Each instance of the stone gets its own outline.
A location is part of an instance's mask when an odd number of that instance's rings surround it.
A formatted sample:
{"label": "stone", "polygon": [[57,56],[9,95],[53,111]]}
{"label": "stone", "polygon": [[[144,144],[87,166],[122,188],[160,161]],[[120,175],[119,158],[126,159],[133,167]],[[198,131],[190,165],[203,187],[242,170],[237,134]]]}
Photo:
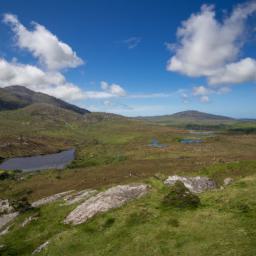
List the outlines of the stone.
{"label": "stone", "polygon": [[14,209],[10,203],[8,199],[0,199],[0,215],[5,214],[6,214],[10,213],[14,211]]}
{"label": "stone", "polygon": [[225,187],[226,186],[227,186],[231,184],[234,180],[232,178],[228,177],[229,178],[225,178],[223,183]]}
{"label": "stone", "polygon": [[174,175],[175,176],[169,176],[163,183],[169,186],[173,186],[176,182],[177,181],[181,181],[185,186],[187,188],[192,192],[195,193],[199,193],[216,188],[216,186],[215,182],[207,177],[195,176],[197,177],[186,177]]}
{"label": "stone", "polygon": [[80,191],[74,194],[69,195],[64,198],[64,201],[66,201],[65,205],[70,205],[81,202],[82,201],[84,201],[90,197],[96,194],[97,192],[97,190],[87,189],[86,190]]}
{"label": "stone", "polygon": [[19,213],[17,212],[12,212],[14,213],[5,214],[0,216],[0,230],[10,222],[17,217]]}
{"label": "stone", "polygon": [[39,207],[46,204],[54,202],[73,192],[73,190],[69,190],[71,191],[67,191],[56,194],[45,198],[43,198],[39,200],[32,203],[32,207]]}
{"label": "stone", "polygon": [[37,220],[39,218],[35,216],[30,216],[24,220],[21,225],[23,227],[24,227],[28,224],[34,220]]}
{"label": "stone", "polygon": [[81,204],[76,208],[68,215],[64,221],[65,224],[71,224],[75,225],[83,223],[97,214],[100,213],[106,212],[111,209],[117,208],[129,201],[140,197],[146,194],[148,190],[148,186],[144,184],[136,184],[132,185],[119,185],[111,188],[92,197],[87,200]]}
{"label": "stone", "polygon": [[42,244],[38,247],[32,252],[32,255],[39,253],[43,250],[49,245],[49,241],[46,241],[46,242]]}

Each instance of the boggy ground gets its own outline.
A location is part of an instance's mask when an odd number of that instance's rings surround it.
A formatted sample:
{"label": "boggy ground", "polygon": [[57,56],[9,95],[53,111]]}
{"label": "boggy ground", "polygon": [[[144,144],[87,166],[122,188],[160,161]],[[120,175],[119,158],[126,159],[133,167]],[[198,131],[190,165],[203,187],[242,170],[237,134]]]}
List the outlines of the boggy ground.
{"label": "boggy ground", "polygon": [[[53,109],[40,106],[29,107],[15,111],[4,111],[0,113],[0,157],[7,157],[49,153],[72,147],[76,148],[76,159],[69,167],[61,171],[54,170],[24,175],[22,179],[1,181],[0,192],[0,197],[13,197],[25,194],[30,200],[34,200],[69,189],[76,189],[95,188],[112,184],[126,183],[153,176],[158,173],[168,174],[193,174],[209,165],[221,163],[229,163],[246,160],[254,160],[256,153],[256,135],[231,134],[224,132],[218,132],[212,137],[206,137],[203,144],[184,145],[178,141],[182,138],[192,138],[196,136],[185,130],[152,124],[117,116],[104,116],[104,114],[90,114],[90,118],[76,115],[67,111]],[[154,137],[162,144],[167,144],[166,148],[156,148],[148,146]]]}

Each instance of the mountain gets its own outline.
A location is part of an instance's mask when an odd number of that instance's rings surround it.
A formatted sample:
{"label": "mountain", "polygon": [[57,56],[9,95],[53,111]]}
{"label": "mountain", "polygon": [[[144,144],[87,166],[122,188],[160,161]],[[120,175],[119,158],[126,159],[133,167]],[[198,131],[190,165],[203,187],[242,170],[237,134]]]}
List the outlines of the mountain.
{"label": "mountain", "polygon": [[164,125],[169,125],[180,126],[189,128],[193,126],[193,127],[198,128],[195,126],[203,126],[201,125],[208,126],[212,126],[226,124],[233,123],[238,120],[233,118],[224,116],[206,113],[193,110],[187,110],[189,111],[185,111],[176,113],[169,115],[158,116],[142,117],[138,117],[138,119],[144,120]]}
{"label": "mountain", "polygon": [[205,119],[214,120],[234,120],[233,118],[220,115],[216,115],[203,112],[193,110],[190,110],[186,111],[180,112],[170,115],[170,117],[177,118],[190,118],[196,120],[207,120]]}
{"label": "mountain", "polygon": [[22,86],[14,85],[16,86],[11,86],[3,88],[0,88],[0,111],[3,110],[12,110],[26,107],[27,106],[34,104],[46,104],[61,108],[72,111],[79,114],[82,114],[91,113],[87,110],[79,107],[43,93],[33,91],[23,86]]}

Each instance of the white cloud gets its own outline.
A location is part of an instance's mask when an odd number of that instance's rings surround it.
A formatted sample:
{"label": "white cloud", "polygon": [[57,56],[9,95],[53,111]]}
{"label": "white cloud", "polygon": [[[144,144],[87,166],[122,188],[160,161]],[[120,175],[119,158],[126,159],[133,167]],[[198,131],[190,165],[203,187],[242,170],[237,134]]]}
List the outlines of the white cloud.
{"label": "white cloud", "polygon": [[8,62],[6,59],[0,58],[0,87],[4,87],[12,85],[19,85],[24,86],[32,90],[42,92],[65,100],[72,101],[87,99],[105,99],[123,96],[126,94],[125,90],[120,86],[116,84],[108,85],[100,91],[85,91],[75,84],[68,82],[63,74],[58,70],[75,67],[84,63],[68,45],[60,41],[57,37],[47,30],[44,26],[34,23],[34,30],[30,31],[20,23],[16,16],[11,14],[4,14],[4,22],[10,25],[15,34],[16,43],[21,48],[26,49],[43,64],[44,69],[32,65],[19,63],[14,57],[12,62]]}
{"label": "white cloud", "polygon": [[181,73],[193,77],[205,76],[208,80],[210,84],[239,83],[255,80],[255,68],[256,70],[255,60],[248,58],[237,61],[246,38],[245,34],[246,26],[246,19],[256,11],[256,1],[236,6],[230,15],[225,18],[220,22],[216,19],[215,11],[213,6],[203,5],[200,12],[196,14],[192,14],[190,18],[182,23],[182,26],[177,31],[178,44],[172,47],[174,54],[169,61],[167,65],[167,70]]}
{"label": "white cloud", "polygon": [[224,84],[237,83],[241,83],[251,81],[256,81],[256,62],[254,59],[250,58],[246,58],[234,63],[228,64],[222,69],[217,71],[215,74],[210,77],[209,78],[209,83],[212,84]]}
{"label": "white cloud", "polygon": [[212,91],[204,86],[196,86],[198,87],[194,87],[193,90],[193,95],[196,96],[201,96],[208,95],[212,93]]}
{"label": "white cloud", "polygon": [[67,82],[65,78],[61,73],[57,72],[46,72],[42,70],[35,66],[22,64],[15,62],[9,62],[4,59],[0,59],[0,87],[5,87],[11,85],[18,85],[25,86],[33,90],[42,92],[61,98],[69,100],[76,100],[82,98],[83,94],[79,87],[71,83]]}
{"label": "white cloud", "polygon": [[173,96],[177,93],[175,92],[173,93],[146,93],[136,94],[132,94],[127,96],[128,98],[137,99],[142,98],[140,99],[155,98],[164,98]]}
{"label": "white cloud", "polygon": [[103,90],[113,95],[121,97],[121,96],[125,96],[126,94],[126,92],[120,85],[116,84],[112,83],[114,84],[108,84],[107,82],[103,81],[101,81],[101,86],[102,90]]}
{"label": "white cloud", "polygon": [[213,94],[225,94],[231,91],[230,87],[224,86],[223,87],[211,88],[201,85],[199,86],[197,86],[193,87],[192,92],[192,96],[199,97],[199,99],[202,103],[206,103],[210,101],[210,100],[209,96]]}
{"label": "white cloud", "polygon": [[65,68],[73,68],[83,64],[83,60],[77,56],[76,52],[73,51],[71,47],[67,44],[61,41],[53,34],[49,31],[43,26],[37,23],[33,23],[34,29],[30,31],[22,24],[18,20],[17,16],[10,14],[4,14],[4,22],[10,25],[12,29],[15,34],[16,43],[20,48],[25,49],[32,53],[34,57],[38,58],[41,63],[49,70],[57,70]]}
{"label": "white cloud", "polygon": [[139,37],[131,37],[127,39],[122,42],[125,43],[129,49],[131,49],[136,48],[141,41],[141,38]]}
{"label": "white cloud", "polygon": [[209,101],[209,97],[205,95],[200,97],[200,101],[203,103],[208,103]]}
{"label": "white cloud", "polygon": [[209,96],[207,96],[213,93],[213,91],[212,90],[204,86],[196,86],[198,87],[194,87],[192,91],[192,95],[195,96],[199,96],[199,100],[203,103],[208,103],[209,101]]}
{"label": "white cloud", "polygon": [[77,86],[67,81],[65,77],[59,72],[46,72],[35,66],[22,64],[15,62],[9,62],[4,59],[0,59],[0,87],[4,87],[12,85],[19,85],[24,86],[32,90],[42,92],[65,100],[72,101],[84,99],[105,99],[120,96],[121,90],[116,88],[115,86],[110,88],[110,90],[106,91],[86,91],[81,89]]}

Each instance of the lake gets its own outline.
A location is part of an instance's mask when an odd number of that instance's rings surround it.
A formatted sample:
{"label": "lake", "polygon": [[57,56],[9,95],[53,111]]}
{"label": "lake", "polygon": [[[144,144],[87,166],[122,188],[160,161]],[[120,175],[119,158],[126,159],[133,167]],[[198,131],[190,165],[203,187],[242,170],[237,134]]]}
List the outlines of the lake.
{"label": "lake", "polygon": [[62,169],[64,168],[74,160],[75,156],[75,149],[70,149],[68,150],[62,151],[58,153],[51,154],[41,155],[26,157],[20,157],[7,159],[3,161],[0,165],[0,169],[5,170],[21,170],[25,172],[41,170],[52,169]]}
{"label": "lake", "polygon": [[203,140],[199,139],[182,139],[179,141],[183,144],[198,144],[203,142]]}

